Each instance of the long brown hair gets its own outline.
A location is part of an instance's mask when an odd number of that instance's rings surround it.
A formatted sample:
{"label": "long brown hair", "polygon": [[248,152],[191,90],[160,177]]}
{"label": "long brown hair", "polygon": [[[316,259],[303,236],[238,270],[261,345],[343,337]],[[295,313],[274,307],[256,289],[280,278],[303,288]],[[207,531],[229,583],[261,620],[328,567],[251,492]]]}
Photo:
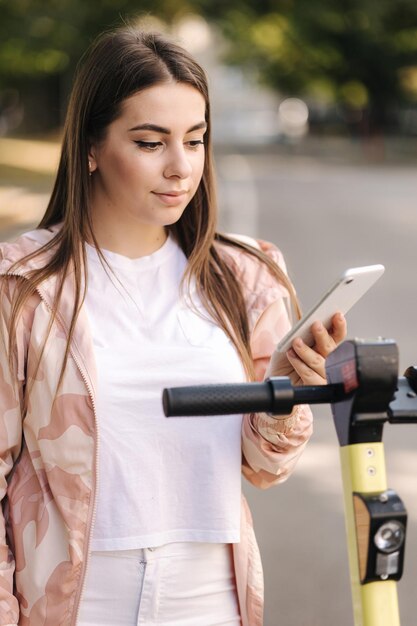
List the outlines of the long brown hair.
{"label": "long brown hair", "polygon": [[[172,80],[193,86],[203,95],[206,105],[205,163],[202,179],[195,195],[177,223],[169,228],[189,260],[185,280],[195,278],[199,294],[208,310],[234,344],[250,377],[252,373],[248,322],[241,288],[234,274],[218,249],[218,242],[230,246],[236,246],[267,264],[271,272],[289,291],[295,310],[299,311],[292,287],[284,272],[263,253],[247,244],[238,242],[216,232],[217,211],[214,185],[210,129],[210,107],[207,80],[203,69],[184,49],[160,34],[138,31],[130,26],[102,34],[90,48],[77,72],[66,117],[60,162],[50,201],[38,228],[47,228],[59,224],[60,228],[50,242],[14,265],[11,272],[28,260],[46,251],[50,251],[50,259],[46,265],[29,273],[19,284],[13,303],[10,325],[13,330],[25,302],[41,283],[53,274],[61,278],[54,304],[49,329],[56,315],[66,275],[71,271],[74,278],[75,289],[74,306],[60,380],[61,381],[78,314],[84,298],[87,282],[84,241],[89,240],[99,249],[93,232],[89,201],[90,187],[88,164],[88,155],[90,146],[103,140],[109,125],[119,116],[123,101],[130,96],[157,84]],[[13,354],[14,333],[10,332],[9,355]]]}

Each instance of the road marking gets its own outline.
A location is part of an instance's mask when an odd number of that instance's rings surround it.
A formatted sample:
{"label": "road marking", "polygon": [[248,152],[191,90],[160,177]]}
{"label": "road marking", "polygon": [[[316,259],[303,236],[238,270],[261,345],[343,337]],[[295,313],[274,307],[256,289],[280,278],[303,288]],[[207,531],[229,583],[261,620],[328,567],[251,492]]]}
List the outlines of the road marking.
{"label": "road marking", "polygon": [[232,154],[218,158],[217,170],[219,174],[220,200],[221,211],[224,215],[227,231],[257,237],[259,230],[259,209],[258,194],[252,169],[248,159],[239,154]]}

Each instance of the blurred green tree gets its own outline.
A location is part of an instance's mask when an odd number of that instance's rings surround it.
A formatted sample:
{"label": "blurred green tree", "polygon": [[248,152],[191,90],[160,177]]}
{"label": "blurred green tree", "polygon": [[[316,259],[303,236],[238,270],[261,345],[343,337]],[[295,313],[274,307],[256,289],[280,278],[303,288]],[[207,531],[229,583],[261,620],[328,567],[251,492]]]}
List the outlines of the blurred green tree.
{"label": "blurred green tree", "polygon": [[369,134],[388,128],[393,111],[403,104],[415,105],[417,101],[417,2],[412,0],[230,0],[226,4],[222,0],[197,0],[196,4],[205,15],[218,22],[230,43],[228,61],[251,67],[263,82],[284,93],[314,98],[326,104],[337,103],[344,109],[346,119],[355,122],[361,132]]}
{"label": "blurred green tree", "polygon": [[245,66],[254,71],[261,81],[284,94],[310,97],[326,105],[337,103],[345,112],[345,118],[366,134],[387,128],[393,112],[400,106],[417,104],[417,0],[227,0],[87,0],[0,0],[0,116],[2,104],[1,94],[14,89],[30,112],[21,130],[41,130],[57,127],[60,123],[76,61],[97,33],[130,18],[148,13],[169,23],[189,12],[199,13],[219,26],[229,42],[227,58],[229,62]]}
{"label": "blurred green tree", "polygon": [[164,20],[170,21],[183,12],[191,10],[190,3],[184,0],[0,0],[0,114],[5,101],[9,102],[11,92],[18,94],[25,107],[26,115],[20,131],[41,131],[56,128],[62,121],[62,115],[76,63],[84,51],[98,33],[110,27],[120,25],[123,21],[132,19],[139,15],[163,16]]}

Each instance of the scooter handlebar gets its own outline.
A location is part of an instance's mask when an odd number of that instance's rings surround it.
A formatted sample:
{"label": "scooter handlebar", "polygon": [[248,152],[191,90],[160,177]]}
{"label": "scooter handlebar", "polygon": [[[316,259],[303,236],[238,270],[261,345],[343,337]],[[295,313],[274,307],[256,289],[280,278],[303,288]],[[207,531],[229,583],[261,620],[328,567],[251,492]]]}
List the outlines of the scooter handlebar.
{"label": "scooter handlebar", "polygon": [[294,405],[303,403],[314,404],[333,402],[342,399],[345,395],[342,384],[334,384],[319,386],[292,386],[290,379],[286,377],[271,377],[260,383],[216,384],[169,388],[163,390],[163,407],[166,417],[191,416],[201,416],[264,412],[276,415],[285,415],[291,413]]}
{"label": "scooter handlebar", "polygon": [[273,395],[271,387],[266,381],[262,383],[218,384],[170,388],[163,391],[163,404],[164,412],[167,417],[186,416],[206,416],[258,412],[263,411],[267,412],[271,410]]}

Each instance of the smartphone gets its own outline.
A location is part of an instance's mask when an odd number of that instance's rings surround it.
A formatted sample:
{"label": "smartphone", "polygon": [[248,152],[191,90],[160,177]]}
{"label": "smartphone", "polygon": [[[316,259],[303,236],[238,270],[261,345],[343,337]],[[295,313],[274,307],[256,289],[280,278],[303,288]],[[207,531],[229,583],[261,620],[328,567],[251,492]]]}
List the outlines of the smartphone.
{"label": "smartphone", "polygon": [[384,273],[385,267],[380,264],[347,269],[325,293],[312,309],[300,319],[278,344],[276,348],[277,352],[285,352],[290,348],[293,340],[297,337],[301,337],[304,342],[311,347],[315,343],[311,330],[311,325],[316,321],[321,321],[328,331],[330,328],[333,315],[338,312],[346,314],[349,310],[369,289]]}

